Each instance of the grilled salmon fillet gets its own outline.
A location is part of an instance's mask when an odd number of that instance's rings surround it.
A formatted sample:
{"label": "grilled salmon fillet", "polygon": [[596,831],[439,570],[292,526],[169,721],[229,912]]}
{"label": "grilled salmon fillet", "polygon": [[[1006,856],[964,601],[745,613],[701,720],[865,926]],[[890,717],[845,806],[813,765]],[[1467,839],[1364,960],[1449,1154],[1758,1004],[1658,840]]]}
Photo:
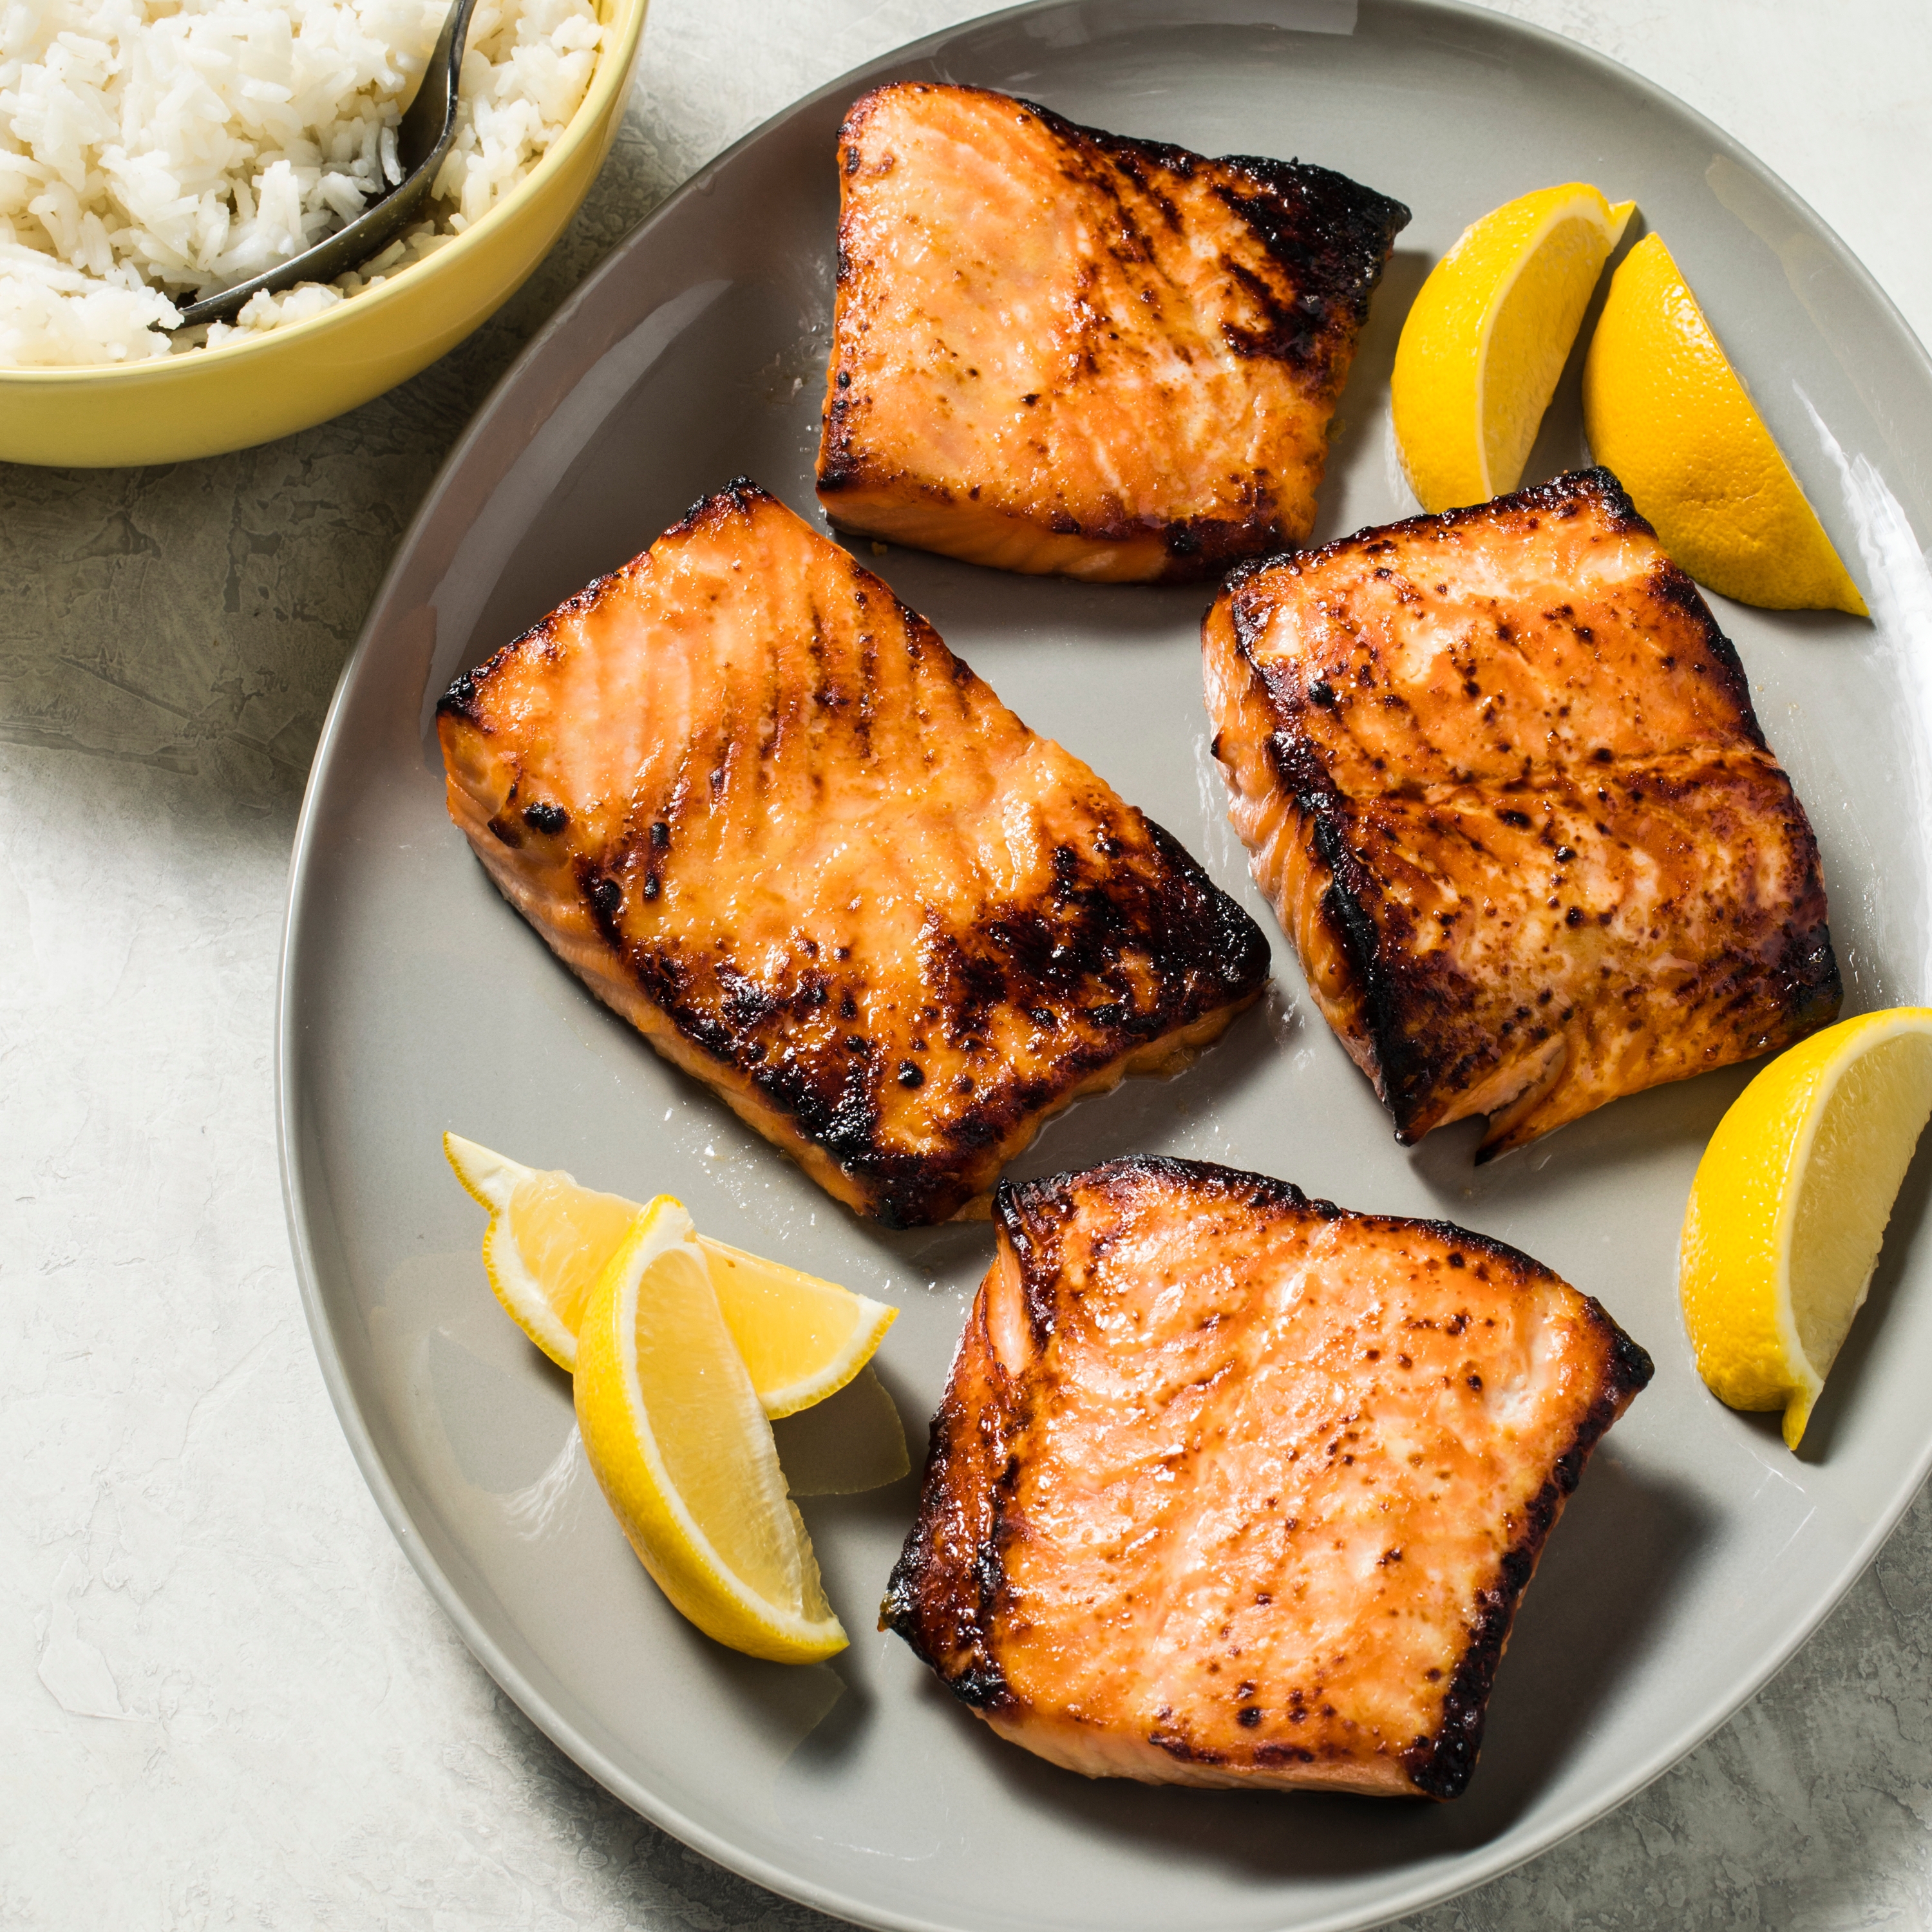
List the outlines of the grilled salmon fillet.
{"label": "grilled salmon fillet", "polygon": [[1449,1798],[1466,1787],[1481,1741],[1486,1703],[1520,1595],[1593,1445],[1651,1376],[1652,1363],[1594,1301],[1520,1253],[1446,1224],[1347,1213],[1280,1180],[1192,1162],[1141,1158],[998,1190],[997,1256],[974,1304],[936,1420],[917,1520],[892,1576],[880,1616],[999,1734],[1069,1769],[1157,1783],[1317,1788]]}
{"label": "grilled salmon fillet", "polygon": [[1332,171],[1295,162],[1205,156],[1078,127],[1041,106],[974,87],[902,82],[868,93],[850,110],[838,144],[842,201],[836,316],[818,466],[820,500],[839,526],[1007,570],[1126,582],[1216,576],[1235,560],[1304,539],[1312,527],[1330,421],[1375,286],[1408,208]]}
{"label": "grilled salmon fillet", "polygon": [[1834,1018],[1841,997],[1816,841],[1792,784],[1765,743],[1736,651],[1611,475],[1600,469],[1443,515],[1421,517],[1235,573],[1204,622],[1207,698],[1238,828],[1324,1014],[1389,1108],[1402,1142],[1466,1116],[1488,1116],[1482,1157],[1520,1146],[1617,1096],[1782,1048]]}
{"label": "grilled salmon fillet", "polygon": [[641,556],[585,590],[448,692],[437,712],[450,812],[503,892],[593,991],[850,1207],[900,1226],[970,1213],[1048,1114],[1130,1071],[1164,1070],[1215,1036],[1265,983],[1269,949],[1260,931],[1177,843],[1060,746],[1030,732],[886,585],[757,486],[741,482],[700,503]]}

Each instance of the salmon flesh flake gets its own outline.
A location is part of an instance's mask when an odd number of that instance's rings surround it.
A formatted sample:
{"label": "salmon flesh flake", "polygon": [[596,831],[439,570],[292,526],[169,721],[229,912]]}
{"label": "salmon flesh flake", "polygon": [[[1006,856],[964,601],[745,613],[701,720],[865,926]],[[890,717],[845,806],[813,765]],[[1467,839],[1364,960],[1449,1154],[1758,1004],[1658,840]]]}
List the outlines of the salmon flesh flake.
{"label": "salmon flesh flake", "polygon": [[1054,1110],[1133,1071],[1168,1071],[1219,1034],[1266,982],[1269,947],[1258,928],[1175,842],[1059,746],[1031,732],[882,581],[757,486],[741,482],[701,502],[646,553],[589,587],[451,688],[437,710],[450,812],[502,892],[592,990],[855,1210],[903,1226],[984,1212],[997,1174]]}
{"label": "salmon flesh flake", "polygon": [[850,110],[838,146],[842,200],[837,295],[818,475],[820,502],[839,526],[1011,571],[1120,581],[1212,578],[1238,560],[1304,540],[1312,528],[1331,420],[1376,286],[1408,208],[1329,170],[1298,162],[1206,156],[1076,126],[1041,106],[975,87],[902,82],[868,93]]}
{"label": "salmon flesh flake", "polygon": [[933,1431],[920,1507],[880,1615],[998,1734],[1070,1770],[1154,1783],[1328,1790],[1449,1799],[1464,1790],[1476,1762],[1491,1687],[1522,1593],[1594,1445],[1652,1376],[1652,1362],[1596,1304],[1523,1255],[1448,1224],[1348,1213],[1280,1181],[1204,1163],[1145,1157],[998,1190],[997,1255],[973,1305]]}
{"label": "salmon flesh flake", "polygon": [[1388,1106],[1405,1144],[1450,1120],[1487,1116],[1481,1158],[1520,1146],[1618,1096],[1781,1049],[1835,1018],[1841,996],[1817,845],[1802,804],[1759,728],[1740,660],[1694,584],[1669,560],[1612,476],[1582,472],[1483,505],[1365,531],[1318,550],[1252,565],[1230,578],[1203,625],[1208,704],[1238,831],[1325,1017]]}

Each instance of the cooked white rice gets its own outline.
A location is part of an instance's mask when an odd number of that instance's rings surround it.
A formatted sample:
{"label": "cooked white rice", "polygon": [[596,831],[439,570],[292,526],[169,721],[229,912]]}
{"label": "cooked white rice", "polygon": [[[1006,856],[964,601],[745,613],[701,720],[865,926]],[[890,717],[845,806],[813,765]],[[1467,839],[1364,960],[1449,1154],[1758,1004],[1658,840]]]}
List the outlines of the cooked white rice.
{"label": "cooked white rice", "polygon": [[461,70],[458,135],[436,185],[433,214],[356,274],[251,298],[236,322],[170,338],[180,319],[171,296],[189,301],[250,278],[325,237],[398,178],[394,130],[448,11],[448,0],[0,0],[0,367],[116,362],[155,356],[310,316],[418,260],[488,213],[562,133],[587,88],[603,34],[591,0],[478,0]]}

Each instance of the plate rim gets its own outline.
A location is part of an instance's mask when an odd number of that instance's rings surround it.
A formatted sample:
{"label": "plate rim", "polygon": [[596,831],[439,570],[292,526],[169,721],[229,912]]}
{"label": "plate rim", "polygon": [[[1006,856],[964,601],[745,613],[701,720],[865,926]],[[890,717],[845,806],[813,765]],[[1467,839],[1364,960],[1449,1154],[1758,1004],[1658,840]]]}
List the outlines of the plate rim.
{"label": "plate rim", "polygon": [[[618,239],[519,352],[485,394],[436,472],[400,538],[338,680],[318,736],[293,836],[275,987],[274,1098],[281,1193],[303,1310],[326,1390],[352,1454],[382,1516],[416,1573],[477,1660],[546,1738],[606,1790],[655,1826],[722,1867],[793,1901],[846,1922],[901,1932],[970,1932],[964,1920],[902,1913],[788,1872],[704,1826],[639,1783],[557,1712],[484,1625],[419,1532],[357,1403],[326,1310],[300,1162],[300,1021],[291,999],[314,872],[320,795],[342,736],[351,693],[381,645],[389,604],[422,534],[467,468],[472,452],[527,369],[652,235],[742,153],[825,100],[1026,16],[1121,12],[1099,0],[1024,0],[932,32],[865,62],[783,106],[715,154]],[[1368,1915],[1346,1906],[1283,1927],[1283,1932],[1358,1932],[1451,1899],[1529,1863],[1625,1804],[1716,1733],[1790,1663],[1870,1564],[1932,1473],[1932,1434],[1847,1554],[1811,1612],[1724,1697],[1671,1731],[1636,1766],[1574,1811],[1518,1840],[1514,1829],[1418,1871]],[[1355,0],[1349,32],[1364,9],[1410,21],[1453,20],[1535,45],[1642,98],[1698,132],[1796,214],[1891,327],[1932,393],[1932,354],[1870,270],[1809,202],[1737,138],[1657,82],[1555,31],[1468,0]],[[1143,22],[1258,26],[1256,0],[1141,0]],[[1262,6],[1292,12],[1298,0],[1262,0]]]}

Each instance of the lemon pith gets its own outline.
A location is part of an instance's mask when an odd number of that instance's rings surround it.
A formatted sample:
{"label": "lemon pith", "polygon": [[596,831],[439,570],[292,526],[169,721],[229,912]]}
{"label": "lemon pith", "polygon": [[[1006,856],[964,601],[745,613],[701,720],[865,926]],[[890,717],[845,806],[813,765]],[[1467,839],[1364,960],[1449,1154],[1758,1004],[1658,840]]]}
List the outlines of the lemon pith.
{"label": "lemon pith", "polygon": [[1404,323],[1391,379],[1391,405],[1402,464],[1419,502],[1430,512],[1483,502],[1516,487],[1604,262],[1616,247],[1634,204],[1614,206],[1592,184],[1576,182],[1531,193],[1492,211],[1468,228],[1426,279]]}
{"label": "lemon pith", "polygon": [[1586,430],[1594,459],[1614,472],[1671,558],[1696,580],[1724,595],[1765,608],[1832,608],[1864,616],[1864,602],[1660,237],[1653,233],[1635,244],[1616,271],[1586,357],[1582,386]]}
{"label": "lemon pith", "polygon": [[[582,1314],[596,1281],[642,1209],[636,1202],[580,1186],[568,1172],[530,1168],[450,1132],[444,1135],[445,1152],[463,1186],[491,1215],[484,1240],[484,1261],[494,1292],[517,1324],[560,1366],[574,1371]],[[854,1378],[874,1354],[898,1310],[830,1282],[699,1235],[727,1323],[746,1362],[767,1415],[781,1418],[827,1398]]]}
{"label": "lemon pith", "polygon": [[1720,1122],[1700,1162],[1686,1211],[1679,1288],[1700,1375],[1720,1400],[1739,1409],[1783,1409],[1784,1440],[1795,1449],[1871,1278],[1892,1207],[1932,1106],[1932,1007],[1891,1009],[1839,1023],[1791,1048],[1760,1072]]}
{"label": "lemon pith", "polygon": [[680,1612],[715,1640],[748,1654],[784,1663],[817,1660],[846,1647],[847,1635],[826,1603],[804,1525],[788,1494],[770,1426],[724,1317],[688,1214],[670,1197],[660,1196],[643,1210],[598,1279],[580,1327],[573,1397],[587,1461],[640,1561]]}

